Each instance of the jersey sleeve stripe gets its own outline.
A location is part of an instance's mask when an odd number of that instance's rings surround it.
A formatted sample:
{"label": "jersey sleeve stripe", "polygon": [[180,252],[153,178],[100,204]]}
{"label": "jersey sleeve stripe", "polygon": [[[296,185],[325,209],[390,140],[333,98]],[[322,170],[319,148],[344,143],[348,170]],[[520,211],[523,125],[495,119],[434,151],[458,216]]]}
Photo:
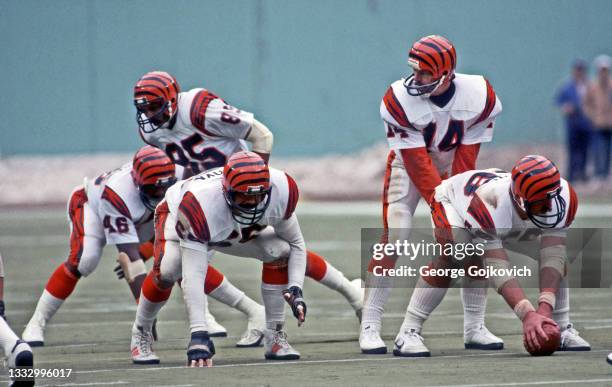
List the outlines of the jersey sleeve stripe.
{"label": "jersey sleeve stripe", "polygon": [[106,186],[105,187],[101,197],[102,199],[106,200],[124,216],[131,220],[132,218],[131,214],[128,207],[120,196],[113,190],[110,187]]}
{"label": "jersey sleeve stripe", "polygon": [[406,128],[411,128],[412,126],[408,120],[406,115],[401,105],[394,94],[392,87],[389,87],[383,99],[385,106],[387,110],[399,125]]}
{"label": "jersey sleeve stripe", "polygon": [[190,113],[190,118],[193,125],[202,132],[207,135],[212,136],[216,136],[206,129],[205,126],[206,111],[211,101],[218,98],[216,95],[206,90],[202,90],[197,93],[192,102]]}
{"label": "jersey sleeve stripe", "polygon": [[478,223],[483,231],[487,233],[495,233],[495,225],[491,216],[489,212],[484,203],[477,194],[474,194],[471,201],[467,211]]}
{"label": "jersey sleeve stripe", "polygon": [[492,87],[486,78],[485,80],[487,91],[485,106],[479,117],[476,121],[472,126],[474,126],[481,122],[485,121],[489,117],[495,106],[496,102],[496,95]]}
{"label": "jersey sleeve stripe", "polygon": [[574,219],[577,212],[578,204],[578,200],[577,195],[572,186],[568,183],[569,193],[570,191],[569,200],[570,202],[568,208],[568,213],[566,219],[565,226],[563,227],[569,227],[572,223]]}
{"label": "jersey sleeve stripe", "polygon": [[185,217],[188,221],[198,240],[203,243],[210,241],[210,233],[206,218],[204,213],[196,198],[191,192],[186,192],[179,206],[179,210]]}
{"label": "jersey sleeve stripe", "polygon": [[284,215],[284,219],[289,219],[295,211],[299,197],[299,190],[296,183],[293,178],[289,175],[285,173],[288,183],[288,189],[289,189],[287,205],[286,210]]}

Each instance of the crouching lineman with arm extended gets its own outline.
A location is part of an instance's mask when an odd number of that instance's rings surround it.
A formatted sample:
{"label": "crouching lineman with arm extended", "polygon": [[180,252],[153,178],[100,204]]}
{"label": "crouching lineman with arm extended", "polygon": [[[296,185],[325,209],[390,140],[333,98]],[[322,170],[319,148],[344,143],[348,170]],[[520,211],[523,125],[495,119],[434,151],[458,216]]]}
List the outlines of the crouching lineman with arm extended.
{"label": "crouching lineman with arm extended", "polygon": [[[239,152],[230,157],[225,167],[207,171],[177,184],[168,190],[165,198],[156,209],[155,266],[143,285],[143,299],[138,307],[133,333],[132,348],[139,339],[138,331],[150,329],[153,320],[170,295],[171,284],[182,277],[182,287],[190,325],[191,337],[187,355],[189,366],[211,366],[214,347],[207,331],[208,327],[202,313],[207,301],[201,291],[207,271],[208,261],[216,249],[228,254],[258,258],[263,261],[262,292],[266,315],[266,327],[264,341],[266,359],[283,360],[298,359],[300,355],[288,344],[286,334],[283,330],[285,300],[289,303],[300,325],[305,321],[306,305],[301,291],[306,268],[306,252],[304,240],[294,211],[298,201],[298,188],[292,178],[281,171],[268,167],[261,157],[251,152]],[[270,237],[283,239],[289,247],[287,256],[280,256],[265,241]]]}
{"label": "crouching lineman with arm extended", "polygon": [[[524,156],[514,167],[511,174],[498,170],[485,170],[465,172],[444,181],[436,188],[431,217],[437,233],[454,242],[464,242],[473,238],[486,243],[484,261],[487,266],[497,269],[510,269],[508,257],[501,241],[516,237],[516,231],[527,231],[535,227],[540,235],[540,251],[539,268],[540,293],[537,310],[526,297],[516,278],[509,273],[491,278],[495,287],[522,322],[525,344],[531,351],[540,348],[540,338],[548,340],[543,324],[559,325],[561,332],[561,350],[590,350],[589,344],[580,337],[569,321],[569,297],[566,278],[566,254],[565,249],[566,229],[572,224],[578,205],[578,199],[570,184],[562,178],[553,162],[541,156]],[[420,278],[411,298],[404,321],[395,341],[394,355],[408,357],[431,356],[420,335],[422,325],[442,300],[451,281],[450,277],[427,275]],[[451,259],[441,258],[430,264],[430,268],[445,269],[457,263]]]}
{"label": "crouching lineman with arm extended", "polygon": [[[74,290],[79,279],[92,273],[99,264],[105,244],[115,245],[119,253],[118,260],[135,299],[138,301],[146,271],[139,247],[139,243],[148,241],[154,236],[153,221],[153,211],[169,187],[176,182],[175,172],[177,168],[162,151],[150,146],[145,146],[136,153],[132,162],[112,171],[103,174],[92,180],[86,180],[84,185],[76,188],[71,195],[68,207],[68,213],[71,224],[70,251],[68,260],[60,265],[51,276],[38,302],[34,314],[23,332],[23,338],[33,346],[44,346],[44,330],[48,322]],[[244,294],[233,287],[222,274],[213,268],[207,278],[205,291],[216,298],[222,293],[229,293],[235,297],[226,296],[221,301],[231,306],[235,306]],[[248,313],[249,319],[259,316],[258,320],[263,320],[263,308],[259,306]],[[206,311],[208,319],[215,325],[214,318]]]}

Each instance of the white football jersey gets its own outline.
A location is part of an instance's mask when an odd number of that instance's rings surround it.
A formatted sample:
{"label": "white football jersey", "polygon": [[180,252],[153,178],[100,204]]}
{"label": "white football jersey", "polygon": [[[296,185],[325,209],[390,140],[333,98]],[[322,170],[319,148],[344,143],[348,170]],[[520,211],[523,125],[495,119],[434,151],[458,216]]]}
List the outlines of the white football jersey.
{"label": "white football jersey", "polygon": [[132,163],[127,163],[121,167],[103,174],[92,180],[86,179],[84,185],[90,206],[95,211],[103,225],[107,244],[139,243],[149,240],[153,237],[153,212],[147,209],[140,198],[138,189],[131,175]]}
{"label": "white football jersey", "polygon": [[[462,227],[470,229],[481,229],[500,240],[508,237],[510,232],[512,237],[518,237],[517,230],[537,228],[529,219],[521,219],[514,206],[510,191],[511,187],[511,174],[497,169],[467,171],[445,180],[435,189],[435,200],[442,202],[450,203],[452,207],[460,217],[459,224],[450,224],[455,227]],[[577,195],[567,181],[561,178],[561,196],[566,204],[565,213],[559,224],[553,229],[541,229],[548,234],[552,234],[570,226],[574,219],[578,205]],[[547,215],[551,214],[557,209],[552,209]]]}
{"label": "white football jersey", "polygon": [[190,166],[195,174],[214,168],[223,166],[229,156],[239,151],[248,150],[245,139],[251,128],[254,118],[252,113],[240,110],[230,105],[206,89],[198,88],[185,92],[179,93],[176,119],[172,125],[168,123],[150,133],[140,132],[142,139],[147,143],[165,151],[174,163],[184,167]]}
{"label": "white football jersey", "polygon": [[[434,164],[439,171],[449,171],[454,157],[455,149],[460,143],[468,145],[492,141],[495,120],[502,110],[502,105],[488,81],[482,76],[456,73],[453,81],[455,92],[443,107],[438,106],[429,98],[409,95],[404,85],[404,78],[394,82],[387,91],[380,105],[380,112],[389,145],[392,150],[426,147]],[[402,161],[398,156],[396,165],[401,165]],[[395,152],[399,157],[401,152]]]}
{"label": "white football jersey", "polygon": [[[177,230],[181,228],[181,244],[197,250],[204,250],[203,244],[212,244],[239,237],[245,237],[244,232],[250,232],[252,227],[246,227],[234,221],[229,207],[225,199],[222,188],[223,176],[223,168],[216,168],[177,183],[168,190],[165,197],[169,210],[177,218]],[[296,207],[299,195],[298,187],[293,179],[284,172],[270,167],[271,196],[269,205],[265,212],[263,218],[256,224],[261,226],[274,225],[292,216]]]}

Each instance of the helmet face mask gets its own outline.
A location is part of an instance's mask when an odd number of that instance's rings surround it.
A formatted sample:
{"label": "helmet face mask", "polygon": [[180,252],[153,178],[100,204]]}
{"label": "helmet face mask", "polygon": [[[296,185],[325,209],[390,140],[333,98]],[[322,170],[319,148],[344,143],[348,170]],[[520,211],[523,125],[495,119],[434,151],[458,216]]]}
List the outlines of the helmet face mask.
{"label": "helmet face mask", "polygon": [[565,200],[561,195],[561,187],[556,190],[548,193],[546,198],[530,202],[524,200],[524,210],[531,221],[539,228],[555,228],[563,219],[567,205]]}
{"label": "helmet face mask", "polygon": [[414,96],[420,96],[426,98],[430,96],[444,81],[445,76],[430,83],[426,84],[419,84],[415,81],[415,77],[414,73],[404,80],[404,85],[409,95]]}
{"label": "helmet face mask", "polygon": [[238,223],[244,225],[253,225],[262,219],[269,205],[271,197],[270,192],[270,188],[266,189],[262,188],[257,190],[252,190],[252,193],[245,193],[232,190],[225,190],[225,199],[231,210],[233,219]]}
{"label": "helmet face mask", "polygon": [[258,154],[251,152],[244,151],[236,153],[229,158],[223,170],[223,192],[225,200],[231,210],[231,214],[234,221],[240,224],[249,226],[259,222],[263,218],[270,203],[271,193],[270,172],[264,160]]}
{"label": "helmet face mask", "polygon": [[136,117],[139,129],[146,133],[151,133],[163,126],[167,122],[171,120],[173,116],[170,101],[163,102],[163,99],[159,98],[150,102],[145,100],[143,101],[135,101],[136,111],[137,109]]}

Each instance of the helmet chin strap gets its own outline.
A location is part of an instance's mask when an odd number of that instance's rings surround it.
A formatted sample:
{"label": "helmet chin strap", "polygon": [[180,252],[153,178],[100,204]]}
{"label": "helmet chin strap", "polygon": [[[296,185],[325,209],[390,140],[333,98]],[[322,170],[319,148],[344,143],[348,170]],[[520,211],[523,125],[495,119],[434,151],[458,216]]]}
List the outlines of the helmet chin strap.
{"label": "helmet chin strap", "polygon": [[428,93],[422,95],[421,97],[424,98],[428,98],[444,84],[447,76],[446,75],[442,75],[442,77],[437,81],[438,83],[433,90],[432,90]]}

